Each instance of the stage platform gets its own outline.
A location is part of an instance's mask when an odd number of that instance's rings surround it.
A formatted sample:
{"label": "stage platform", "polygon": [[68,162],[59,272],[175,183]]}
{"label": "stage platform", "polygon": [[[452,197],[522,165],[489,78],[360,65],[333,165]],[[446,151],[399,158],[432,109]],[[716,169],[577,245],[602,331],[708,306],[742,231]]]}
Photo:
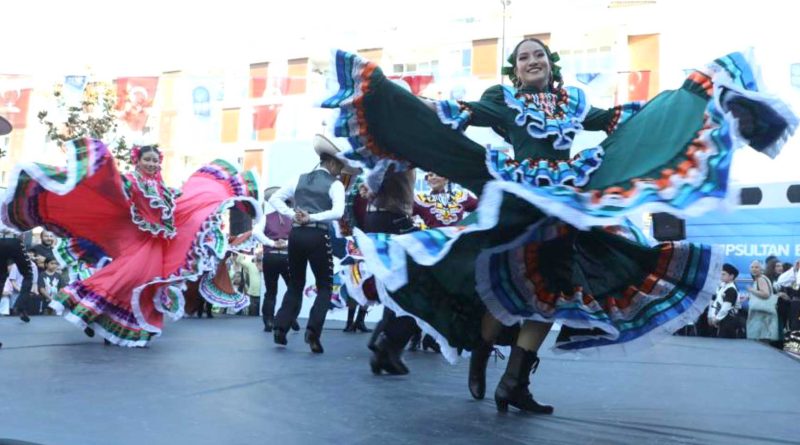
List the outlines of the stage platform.
{"label": "stage platform", "polygon": [[164,334],[147,349],[127,349],[103,345],[102,338],[87,339],[82,332],[58,317],[36,317],[27,326],[14,317],[0,317],[0,439],[27,441],[47,445],[272,444],[673,444],[800,444],[800,361],[770,347],[752,341],[673,337],[647,350],[621,358],[575,358],[544,351],[534,385],[537,399],[556,405],[552,417],[497,413],[491,396],[506,362],[490,362],[488,373],[489,397],[483,401],[472,401],[466,387],[468,360],[450,366],[435,353],[411,352],[404,354],[412,374],[400,377],[373,377],[368,368],[367,334],[342,334],[340,322],[330,323],[323,336],[324,355],[311,355],[299,332],[290,334],[288,348],[277,348],[256,317],[225,316],[212,319],[188,319],[166,325]]}

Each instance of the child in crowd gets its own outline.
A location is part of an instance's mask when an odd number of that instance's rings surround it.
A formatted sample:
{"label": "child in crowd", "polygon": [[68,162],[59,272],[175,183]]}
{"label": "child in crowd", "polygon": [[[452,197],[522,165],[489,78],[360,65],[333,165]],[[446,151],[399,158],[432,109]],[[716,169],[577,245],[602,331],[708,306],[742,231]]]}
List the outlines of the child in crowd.
{"label": "child in crowd", "polygon": [[721,276],[721,283],[714,299],[709,307],[708,314],[708,323],[710,327],[718,329],[718,337],[723,338],[737,338],[738,321],[736,316],[737,312],[738,291],[736,287],[735,282],[739,272],[733,265],[725,262]]}
{"label": "child in crowd", "polygon": [[62,275],[59,270],[59,265],[57,260],[52,257],[47,257],[44,261],[45,267],[43,273],[39,276],[37,288],[38,288],[40,297],[37,302],[41,306],[39,310],[40,314],[49,303],[66,284]]}

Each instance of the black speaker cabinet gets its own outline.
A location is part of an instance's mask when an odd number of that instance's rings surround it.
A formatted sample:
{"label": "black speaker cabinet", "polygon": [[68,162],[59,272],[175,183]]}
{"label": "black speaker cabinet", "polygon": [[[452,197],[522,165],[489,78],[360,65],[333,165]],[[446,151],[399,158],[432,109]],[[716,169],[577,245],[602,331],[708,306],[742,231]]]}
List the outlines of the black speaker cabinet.
{"label": "black speaker cabinet", "polygon": [[659,241],[677,241],[684,240],[686,237],[685,221],[668,213],[652,213],[653,233],[654,238]]}

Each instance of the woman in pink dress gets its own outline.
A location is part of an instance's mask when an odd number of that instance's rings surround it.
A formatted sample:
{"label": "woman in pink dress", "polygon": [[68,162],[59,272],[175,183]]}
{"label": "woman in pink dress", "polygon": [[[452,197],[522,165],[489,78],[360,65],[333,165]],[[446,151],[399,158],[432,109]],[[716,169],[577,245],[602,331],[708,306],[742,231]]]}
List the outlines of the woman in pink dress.
{"label": "woman in pink dress", "polygon": [[[135,147],[131,157],[136,171],[121,175],[106,145],[97,140],[81,139],[68,143],[69,160],[66,168],[34,163],[21,164],[16,167],[2,209],[2,222],[21,231],[42,226],[62,237],[69,238],[70,255],[88,261],[109,256],[113,260],[87,279],[71,282],[51,302],[51,307],[90,336],[97,332],[109,342],[122,346],[142,347],[161,333],[165,316],[177,320],[183,315],[185,302],[183,295],[187,282],[201,279],[206,271],[214,271],[231,247],[222,229],[224,212],[235,204],[257,218],[260,214],[257,179],[250,173],[242,173],[225,161],[217,160],[201,168],[188,179],[180,191],[166,186],[160,174],[162,155],[155,146]],[[216,305],[239,308],[247,306],[247,297],[222,291],[209,279],[199,285],[203,297]]]}

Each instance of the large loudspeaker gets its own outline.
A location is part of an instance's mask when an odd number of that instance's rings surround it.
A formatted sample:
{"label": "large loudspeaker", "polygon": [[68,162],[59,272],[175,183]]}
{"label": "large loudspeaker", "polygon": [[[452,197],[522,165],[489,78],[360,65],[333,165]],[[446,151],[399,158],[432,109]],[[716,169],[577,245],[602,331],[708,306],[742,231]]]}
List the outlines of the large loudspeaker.
{"label": "large loudspeaker", "polygon": [[677,241],[684,240],[686,237],[685,221],[668,213],[652,213],[653,231],[653,235],[656,240],[661,241]]}
{"label": "large loudspeaker", "polygon": [[244,233],[252,229],[252,219],[248,213],[234,206],[229,211],[230,234],[234,236]]}

